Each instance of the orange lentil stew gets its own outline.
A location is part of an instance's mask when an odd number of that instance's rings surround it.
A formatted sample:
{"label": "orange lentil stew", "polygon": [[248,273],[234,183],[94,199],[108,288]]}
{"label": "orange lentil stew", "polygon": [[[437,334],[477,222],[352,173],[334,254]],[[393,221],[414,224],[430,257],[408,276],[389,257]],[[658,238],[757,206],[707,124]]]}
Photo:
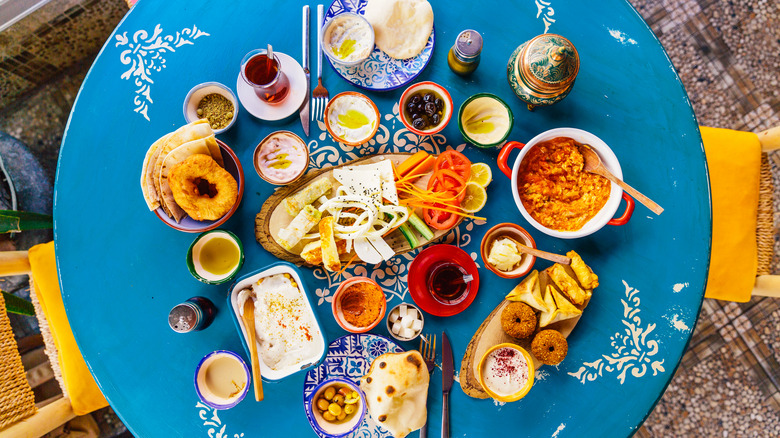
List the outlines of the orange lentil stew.
{"label": "orange lentil stew", "polygon": [[581,229],[606,203],[610,195],[611,183],[604,177],[584,171],[584,159],[573,139],[565,137],[557,137],[534,146],[526,155],[520,165],[518,176],[518,193],[523,205],[530,215],[543,226],[557,231],[575,231]]}
{"label": "orange lentil stew", "polygon": [[340,302],[345,320],[350,324],[356,327],[366,327],[372,324],[379,317],[384,297],[382,290],[372,283],[366,282],[355,282],[346,288],[341,296]]}

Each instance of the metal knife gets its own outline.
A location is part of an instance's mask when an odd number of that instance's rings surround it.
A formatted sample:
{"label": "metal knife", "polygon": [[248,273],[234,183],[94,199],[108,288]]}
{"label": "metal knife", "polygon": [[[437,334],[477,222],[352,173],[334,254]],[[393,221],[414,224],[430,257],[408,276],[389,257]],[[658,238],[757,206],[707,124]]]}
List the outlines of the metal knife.
{"label": "metal knife", "polygon": [[450,438],[449,411],[449,394],[453,384],[454,376],[453,351],[446,333],[442,332],[442,394],[442,419],[441,438]]}
{"label": "metal knife", "polygon": [[310,96],[311,88],[309,62],[309,54],[310,50],[309,46],[310,40],[310,7],[306,4],[303,8],[302,22],[303,20],[303,30],[302,35],[303,41],[302,45],[303,49],[303,68],[306,78],[306,93],[304,101],[299,114],[303,130],[306,136],[309,137],[309,132]]}

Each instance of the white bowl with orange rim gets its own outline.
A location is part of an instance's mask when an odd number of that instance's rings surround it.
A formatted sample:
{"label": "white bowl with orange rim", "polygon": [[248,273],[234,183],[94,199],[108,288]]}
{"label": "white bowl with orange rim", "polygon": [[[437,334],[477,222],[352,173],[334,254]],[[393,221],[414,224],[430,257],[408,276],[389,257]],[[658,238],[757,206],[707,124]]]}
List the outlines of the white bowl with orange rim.
{"label": "white bowl with orange rim", "polygon": [[350,333],[365,333],[377,326],[384,316],[386,311],[386,298],[380,286],[373,280],[367,277],[353,277],[342,282],[333,296],[332,303],[332,309],[334,317],[339,326]]}
{"label": "white bowl with orange rim", "polygon": [[[606,143],[594,134],[580,129],[572,128],[556,128],[538,134],[525,144],[515,141],[507,142],[498,155],[497,164],[500,169],[511,181],[512,194],[517,207],[521,214],[533,227],[542,232],[553,237],[567,239],[580,238],[596,232],[606,225],[625,225],[631,217],[635,206],[634,200],[629,196],[614,182],[610,182],[610,193],[606,202],[597,213],[584,224],[580,229],[573,231],[563,231],[550,228],[543,225],[533,218],[527,210],[520,197],[518,185],[518,175],[522,161],[533,148],[540,143],[560,137],[572,138],[576,144],[587,144],[598,154],[606,168],[618,178],[622,180],[622,171],[616,156]],[[619,217],[613,218],[621,203],[621,199],[626,200],[626,207],[624,213]],[[519,153],[511,167],[508,163],[509,156],[514,149],[518,149]]]}

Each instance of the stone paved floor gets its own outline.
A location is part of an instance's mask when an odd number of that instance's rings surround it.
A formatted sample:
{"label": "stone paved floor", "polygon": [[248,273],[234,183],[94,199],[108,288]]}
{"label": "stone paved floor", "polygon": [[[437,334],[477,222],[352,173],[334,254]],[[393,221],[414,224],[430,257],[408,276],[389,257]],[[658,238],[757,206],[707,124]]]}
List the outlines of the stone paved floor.
{"label": "stone paved floor", "polygon": [[[689,349],[666,392],[635,437],[780,437],[780,299],[755,299],[744,304],[705,300]],[[780,5],[777,0],[631,0],[634,5],[660,39],[676,67],[687,90],[700,124],[753,131],[780,125]],[[92,59],[88,58],[53,81],[0,110],[0,130],[15,136],[29,146],[53,181],[59,144],[72,103]],[[125,429],[108,407],[95,414],[104,437],[120,436]],[[780,187],[780,153],[770,155],[776,187]],[[780,272],[777,259],[773,271]],[[780,188],[774,197],[780,200]]]}

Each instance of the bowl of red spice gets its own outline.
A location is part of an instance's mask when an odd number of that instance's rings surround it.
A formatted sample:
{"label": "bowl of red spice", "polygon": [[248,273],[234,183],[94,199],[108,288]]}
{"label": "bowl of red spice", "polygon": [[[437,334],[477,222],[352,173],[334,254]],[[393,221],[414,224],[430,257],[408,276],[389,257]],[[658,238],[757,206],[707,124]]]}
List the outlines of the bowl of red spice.
{"label": "bowl of red spice", "polygon": [[366,277],[353,277],[341,283],[333,296],[332,305],[333,314],[337,323],[345,330],[352,333],[364,333],[374,328],[384,317],[386,310],[386,299],[383,291],[376,282]]}

